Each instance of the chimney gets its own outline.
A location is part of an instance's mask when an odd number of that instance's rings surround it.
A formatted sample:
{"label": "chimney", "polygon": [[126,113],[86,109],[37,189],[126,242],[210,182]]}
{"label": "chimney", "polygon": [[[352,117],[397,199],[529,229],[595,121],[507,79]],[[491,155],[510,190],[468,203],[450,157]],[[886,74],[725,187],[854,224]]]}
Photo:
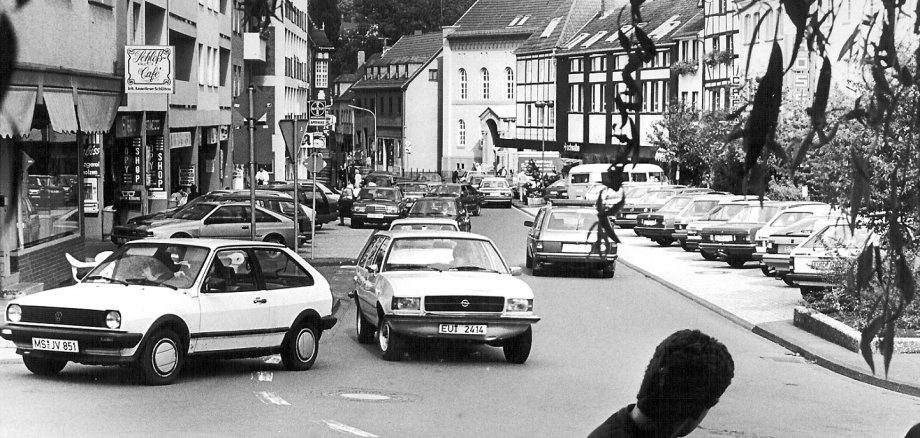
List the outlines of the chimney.
{"label": "chimney", "polygon": [[419,36],[417,35],[422,35],[422,31],[420,30],[415,30],[414,33],[414,35]]}
{"label": "chimney", "polygon": [[362,66],[365,62],[365,51],[362,50],[357,52],[357,65],[358,67]]}

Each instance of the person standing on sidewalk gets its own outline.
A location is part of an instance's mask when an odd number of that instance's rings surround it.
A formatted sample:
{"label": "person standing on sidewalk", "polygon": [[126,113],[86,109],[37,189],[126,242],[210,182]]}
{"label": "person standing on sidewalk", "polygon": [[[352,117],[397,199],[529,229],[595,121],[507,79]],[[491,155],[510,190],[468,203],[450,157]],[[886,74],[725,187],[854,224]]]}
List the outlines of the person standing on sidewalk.
{"label": "person standing on sidewalk", "polygon": [[694,431],[729,386],[734,374],[734,364],[731,356],[724,344],[697,330],[681,330],[672,334],[658,345],[648,365],[637,396],[637,402],[620,409],[594,430],[587,438],[620,437],[683,437]]}

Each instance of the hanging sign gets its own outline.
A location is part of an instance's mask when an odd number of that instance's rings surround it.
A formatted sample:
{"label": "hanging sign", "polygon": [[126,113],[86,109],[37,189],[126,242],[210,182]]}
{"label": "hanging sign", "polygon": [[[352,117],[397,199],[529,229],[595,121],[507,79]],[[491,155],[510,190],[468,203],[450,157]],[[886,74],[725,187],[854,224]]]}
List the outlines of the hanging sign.
{"label": "hanging sign", "polygon": [[86,143],[83,147],[83,169],[82,174],[84,178],[96,178],[100,176],[100,145],[93,143]]}
{"label": "hanging sign", "polygon": [[175,46],[125,46],[125,58],[126,62],[125,77],[125,93],[174,93]]}
{"label": "hanging sign", "polygon": [[147,183],[150,192],[165,192],[165,165],[164,167],[165,157],[164,138],[161,136],[155,138],[150,149],[151,153],[148,161],[150,169],[147,174],[148,179]]}
{"label": "hanging sign", "polygon": [[141,184],[141,161],[142,155],[141,138],[134,138],[130,144],[125,144],[122,149],[123,156],[122,177],[122,184],[126,185]]}

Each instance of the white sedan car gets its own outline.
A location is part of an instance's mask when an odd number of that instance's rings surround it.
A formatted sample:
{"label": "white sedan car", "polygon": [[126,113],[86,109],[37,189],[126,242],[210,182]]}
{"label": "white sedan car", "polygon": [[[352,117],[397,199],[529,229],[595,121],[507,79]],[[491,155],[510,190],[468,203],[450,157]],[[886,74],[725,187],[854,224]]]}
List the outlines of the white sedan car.
{"label": "white sedan car", "polygon": [[0,336],[15,343],[26,367],[37,375],[59,374],[69,361],[86,364],[134,366],[145,384],[161,385],[175,382],[187,356],[250,357],[279,353],[287,370],[305,370],[311,368],[317,357],[321,333],[335,325],[337,319],[331,315],[333,301],[329,285],[322,275],[292,251],[281,245],[261,242],[197,239],[146,239],[128,243],[103,261],[76,285],[38,293],[11,301],[5,310],[7,324],[0,327]]}
{"label": "white sedan car", "polygon": [[355,283],[357,338],[360,343],[372,343],[376,330],[378,346],[384,360],[397,361],[401,359],[404,345],[409,338],[435,338],[473,342],[502,347],[506,360],[521,365],[530,355],[532,340],[532,325],[541,319],[533,312],[534,294],[527,284],[516,278],[522,272],[519,267],[509,268],[491,240],[483,236],[462,232],[434,231],[386,231],[372,235],[357,260]]}

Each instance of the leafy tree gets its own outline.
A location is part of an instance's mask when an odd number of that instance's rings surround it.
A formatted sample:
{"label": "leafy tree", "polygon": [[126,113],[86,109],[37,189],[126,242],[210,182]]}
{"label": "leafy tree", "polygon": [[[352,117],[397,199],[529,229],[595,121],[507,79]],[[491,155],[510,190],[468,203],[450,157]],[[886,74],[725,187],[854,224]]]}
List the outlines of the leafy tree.
{"label": "leafy tree", "polygon": [[388,40],[388,44],[392,44],[403,35],[411,34],[416,30],[427,32],[440,30],[444,26],[453,25],[472,4],[475,0],[353,0],[352,4],[355,15],[359,21],[375,24],[378,28],[379,36]]}
{"label": "leafy tree", "polygon": [[310,2],[309,12],[311,17],[316,24],[322,26],[329,41],[335,46],[338,41],[342,17],[337,0],[314,0]]}
{"label": "leafy tree", "polygon": [[369,56],[374,53],[379,53],[382,48],[382,40],[378,38],[378,34],[374,26],[361,25],[357,29],[344,32],[340,37],[332,56],[331,63],[331,71],[334,76],[342,73],[355,72],[357,67],[357,53],[362,50]]}

